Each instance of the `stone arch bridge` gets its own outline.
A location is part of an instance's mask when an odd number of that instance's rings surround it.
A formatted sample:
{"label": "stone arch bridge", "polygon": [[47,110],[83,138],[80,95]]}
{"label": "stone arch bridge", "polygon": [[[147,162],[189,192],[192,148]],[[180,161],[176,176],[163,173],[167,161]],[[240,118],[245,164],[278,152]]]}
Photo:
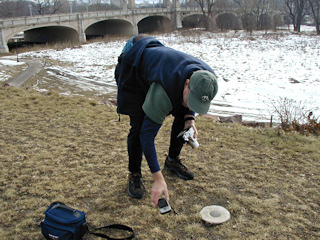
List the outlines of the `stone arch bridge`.
{"label": "stone arch bridge", "polygon": [[[170,31],[173,29],[182,28],[182,22],[189,18],[200,22],[203,16],[200,8],[181,8],[179,1],[173,0],[171,5],[169,0],[164,0],[164,8],[151,8],[139,9],[135,8],[134,0],[129,0],[128,4],[129,10],[126,4],[122,10],[102,11],[67,14],[49,15],[15,18],[0,20],[0,53],[5,53],[9,52],[8,43],[14,36],[21,32],[24,32],[24,41],[33,43],[62,42],[86,42],[87,38],[98,37],[102,37],[108,34],[119,35],[133,35],[145,32],[151,32],[155,30],[162,31]],[[217,17],[227,12],[232,13],[238,22],[240,13],[233,13],[229,9],[228,11],[215,13]]]}
{"label": "stone arch bridge", "polygon": [[149,31],[156,27],[165,30],[182,27],[182,18],[196,14],[202,14],[200,8],[180,8],[179,1],[173,6],[169,6],[165,8],[125,9],[120,10],[104,11],[65,14],[15,18],[0,20],[0,53],[5,53],[9,52],[8,43],[10,39],[19,33],[24,31],[24,41],[41,43],[50,42],[60,42],[64,41],[75,42],[84,42],[91,37],[103,36],[107,34],[131,35],[140,33],[145,31]]}

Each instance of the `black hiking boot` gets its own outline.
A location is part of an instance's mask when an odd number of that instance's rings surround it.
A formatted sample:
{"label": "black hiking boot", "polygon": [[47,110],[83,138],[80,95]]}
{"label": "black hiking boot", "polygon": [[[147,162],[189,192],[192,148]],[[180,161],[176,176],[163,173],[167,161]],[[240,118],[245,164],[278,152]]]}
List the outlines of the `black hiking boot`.
{"label": "black hiking boot", "polygon": [[145,189],[142,179],[142,174],[139,172],[135,173],[131,173],[129,174],[128,187],[128,193],[131,197],[140,199],[144,197]]}
{"label": "black hiking boot", "polygon": [[179,156],[172,161],[169,161],[168,157],[166,158],[164,166],[164,169],[167,170],[174,172],[181,178],[185,180],[190,180],[194,178],[194,173],[188,170],[186,166],[181,163],[181,160]]}

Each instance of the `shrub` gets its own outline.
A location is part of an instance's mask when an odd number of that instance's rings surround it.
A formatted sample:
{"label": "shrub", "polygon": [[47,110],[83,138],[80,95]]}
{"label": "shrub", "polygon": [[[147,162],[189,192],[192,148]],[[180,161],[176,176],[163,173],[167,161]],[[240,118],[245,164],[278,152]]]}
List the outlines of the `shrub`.
{"label": "shrub", "polygon": [[308,122],[303,124],[301,124],[297,121],[293,121],[292,124],[292,126],[293,130],[294,130],[307,135],[312,134],[319,136],[320,134],[320,120],[316,119],[313,115],[313,112],[310,112],[308,116]]}
{"label": "shrub", "polygon": [[272,108],[273,110],[272,114],[276,114],[280,123],[281,129],[285,131],[296,131],[306,135],[311,134],[320,135],[320,122],[318,117],[314,115],[312,111],[308,108],[306,104],[301,101],[298,102],[292,99],[285,98],[281,98],[276,101],[271,101]]}

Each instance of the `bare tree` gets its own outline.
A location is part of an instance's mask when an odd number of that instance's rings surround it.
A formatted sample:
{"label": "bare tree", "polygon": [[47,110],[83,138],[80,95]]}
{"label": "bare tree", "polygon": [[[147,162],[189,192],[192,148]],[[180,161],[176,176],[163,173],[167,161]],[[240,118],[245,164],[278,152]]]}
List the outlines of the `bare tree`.
{"label": "bare tree", "polygon": [[103,5],[102,0],[89,0],[88,2],[90,6],[90,10],[92,11],[96,11],[101,10],[103,9]]}
{"label": "bare tree", "polygon": [[239,7],[241,12],[244,14],[249,13],[253,13],[254,7],[254,1],[256,0],[233,0],[238,7]]}
{"label": "bare tree", "polygon": [[234,7],[234,5],[233,0],[218,0],[217,2],[216,0],[215,11],[222,13],[223,12],[237,10]]}
{"label": "bare tree", "polygon": [[285,0],[285,3],[289,12],[288,13],[294,27],[294,31],[300,32],[302,22],[304,18],[307,14],[307,6],[308,0]]}
{"label": "bare tree", "polygon": [[215,28],[214,19],[214,15],[213,11],[214,9],[214,5],[218,2],[215,0],[194,0],[195,2],[199,4],[200,7],[204,17],[206,20],[206,26],[205,26],[207,30],[212,30]]}
{"label": "bare tree", "polygon": [[27,2],[23,0],[14,1],[8,0],[1,0],[0,3],[0,17],[3,18],[7,18],[23,16],[27,15],[28,11]]}
{"label": "bare tree", "polygon": [[49,6],[48,2],[40,0],[37,0],[37,1],[34,5],[36,9],[35,11],[37,12],[37,15],[44,15],[49,13],[49,8],[50,4]]}
{"label": "bare tree", "polygon": [[50,14],[54,14],[58,13],[67,12],[68,7],[69,5],[68,1],[64,0],[53,0],[51,1]]}
{"label": "bare tree", "polygon": [[320,35],[320,0],[309,0],[309,2],[313,18],[316,25],[316,29],[317,35]]}
{"label": "bare tree", "polygon": [[55,14],[63,12],[66,12],[66,7],[68,4],[69,3],[65,0],[46,0],[48,1],[41,0],[37,0],[37,1],[34,5],[36,9],[37,14],[40,15],[51,14]]}

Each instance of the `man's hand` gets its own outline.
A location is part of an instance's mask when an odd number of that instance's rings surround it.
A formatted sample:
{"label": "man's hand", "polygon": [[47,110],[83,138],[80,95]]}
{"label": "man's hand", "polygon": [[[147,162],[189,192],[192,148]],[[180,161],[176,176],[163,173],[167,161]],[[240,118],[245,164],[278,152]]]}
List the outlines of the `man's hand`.
{"label": "man's hand", "polygon": [[166,182],[165,181],[161,171],[159,171],[154,173],[153,174],[154,183],[151,191],[151,199],[153,203],[154,203],[157,208],[158,204],[158,200],[163,193],[167,201],[169,201],[169,195]]}
{"label": "man's hand", "polygon": [[189,120],[185,121],[185,124],[184,129],[189,129],[187,128],[192,127],[194,131],[194,135],[193,138],[197,138],[198,134],[197,128],[196,128],[195,124],[195,120]]}

